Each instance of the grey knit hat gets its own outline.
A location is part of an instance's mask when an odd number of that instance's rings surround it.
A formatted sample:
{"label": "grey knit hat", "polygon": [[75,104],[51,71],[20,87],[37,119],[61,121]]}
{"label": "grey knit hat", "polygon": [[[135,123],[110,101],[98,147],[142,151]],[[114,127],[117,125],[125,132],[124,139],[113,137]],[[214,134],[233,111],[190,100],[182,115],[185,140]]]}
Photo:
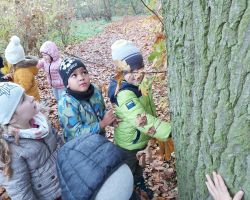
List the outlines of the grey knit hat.
{"label": "grey knit hat", "polygon": [[132,42],[127,40],[121,39],[122,40],[118,40],[112,44],[111,48],[112,52],[112,58],[115,62],[117,60],[122,61],[126,61],[126,63],[130,66],[131,70],[132,71],[136,69],[139,69],[144,67],[144,64],[142,55],[140,51]]}

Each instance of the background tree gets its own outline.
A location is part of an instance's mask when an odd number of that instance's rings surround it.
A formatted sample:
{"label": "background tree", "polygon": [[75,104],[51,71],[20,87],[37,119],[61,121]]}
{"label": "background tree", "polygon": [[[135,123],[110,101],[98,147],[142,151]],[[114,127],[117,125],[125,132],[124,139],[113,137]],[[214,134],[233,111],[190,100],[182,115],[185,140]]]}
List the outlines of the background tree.
{"label": "background tree", "polygon": [[213,170],[218,170],[223,176],[232,194],[242,188],[245,192],[245,199],[250,199],[250,145],[249,141],[250,125],[250,46],[250,7],[249,0],[218,0],[212,1],[202,0],[198,1],[186,0],[177,1],[163,0],[165,27],[167,38],[167,45],[170,109],[172,114],[173,132],[176,154],[179,199],[209,199],[208,193],[204,183],[205,173],[209,173]]}

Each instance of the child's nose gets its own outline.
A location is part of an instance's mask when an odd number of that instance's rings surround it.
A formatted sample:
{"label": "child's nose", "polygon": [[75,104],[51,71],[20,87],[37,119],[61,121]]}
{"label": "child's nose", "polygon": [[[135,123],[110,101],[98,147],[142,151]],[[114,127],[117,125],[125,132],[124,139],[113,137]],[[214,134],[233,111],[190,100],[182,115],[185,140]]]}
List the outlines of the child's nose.
{"label": "child's nose", "polygon": [[84,74],[80,74],[78,77],[79,80],[83,80],[85,77],[85,75]]}
{"label": "child's nose", "polygon": [[79,77],[80,80],[82,80],[86,78],[86,74],[80,74]]}

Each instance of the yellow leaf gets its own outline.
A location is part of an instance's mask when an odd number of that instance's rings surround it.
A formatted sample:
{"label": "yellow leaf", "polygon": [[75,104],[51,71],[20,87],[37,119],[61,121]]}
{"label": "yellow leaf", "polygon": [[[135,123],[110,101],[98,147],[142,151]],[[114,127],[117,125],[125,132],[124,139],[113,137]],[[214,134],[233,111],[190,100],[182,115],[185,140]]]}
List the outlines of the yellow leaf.
{"label": "yellow leaf", "polygon": [[115,89],[115,94],[116,96],[121,86],[121,83],[124,78],[123,76],[123,72],[119,71],[118,71],[114,78],[117,82],[116,91]]}
{"label": "yellow leaf", "polygon": [[115,89],[115,94],[116,96],[121,86],[121,83],[124,78],[123,73],[126,72],[130,72],[130,67],[126,62],[126,61],[115,60],[114,62],[116,66],[116,76],[115,74],[114,78],[117,82],[116,91]]}
{"label": "yellow leaf", "polygon": [[141,92],[143,96],[148,96],[148,94],[152,84],[154,78],[144,78],[140,85],[139,84],[139,89]]}
{"label": "yellow leaf", "polygon": [[147,87],[144,85],[140,85],[139,88],[143,96],[148,96],[148,91],[149,93],[148,87]]}
{"label": "yellow leaf", "polygon": [[114,62],[117,68],[116,71],[121,72],[130,72],[130,66],[125,62],[127,61],[115,60]]}

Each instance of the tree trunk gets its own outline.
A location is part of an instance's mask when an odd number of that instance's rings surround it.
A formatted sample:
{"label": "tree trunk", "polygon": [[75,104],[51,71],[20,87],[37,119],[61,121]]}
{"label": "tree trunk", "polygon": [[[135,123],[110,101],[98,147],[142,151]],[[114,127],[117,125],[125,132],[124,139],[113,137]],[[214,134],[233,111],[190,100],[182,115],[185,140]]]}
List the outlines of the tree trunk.
{"label": "tree trunk", "polygon": [[219,171],[223,176],[228,187],[233,194],[241,188],[245,191],[245,199],[250,199],[250,91],[250,7],[249,0],[216,0],[212,1],[202,0],[181,0],[177,1],[163,0],[165,27],[167,38],[169,93],[171,116],[173,126],[172,133],[174,138],[177,161],[176,165],[177,171],[179,200],[210,199],[209,195],[205,185],[205,174],[215,170]]}
{"label": "tree trunk", "polygon": [[133,0],[130,0],[130,3],[134,12],[135,15],[137,15],[136,5],[135,7]]}
{"label": "tree trunk", "polygon": [[104,13],[106,22],[107,21],[111,21],[112,18],[111,7],[109,0],[103,0],[104,8]]}

